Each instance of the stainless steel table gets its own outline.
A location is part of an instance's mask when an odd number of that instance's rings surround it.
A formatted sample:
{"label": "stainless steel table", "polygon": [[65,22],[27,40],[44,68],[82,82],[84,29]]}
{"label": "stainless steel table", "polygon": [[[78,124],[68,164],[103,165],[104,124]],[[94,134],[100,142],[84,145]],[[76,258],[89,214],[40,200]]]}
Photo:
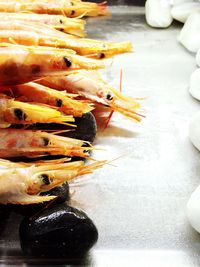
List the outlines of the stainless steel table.
{"label": "stainless steel table", "polygon": [[[104,158],[111,159],[120,158],[111,163],[116,166],[107,166],[84,179],[74,187],[75,193],[72,201],[74,205],[84,209],[94,221],[99,231],[99,241],[85,261],[79,262],[73,259],[70,263],[79,265],[112,267],[121,266],[149,266],[158,267],[200,266],[200,236],[190,227],[185,214],[185,206],[190,195],[200,182],[200,156],[198,151],[193,147],[188,138],[188,124],[192,115],[200,109],[200,103],[191,98],[188,92],[189,78],[192,72],[196,68],[194,56],[186,51],[177,41],[177,36],[182,25],[174,23],[169,29],[161,30],[152,29],[145,24],[144,8],[129,6],[112,6],[113,17],[89,18],[87,26],[89,37],[117,41],[129,40],[133,42],[135,52],[116,57],[113,62],[109,61],[107,71],[103,74],[115,87],[119,88],[119,75],[121,67],[123,71],[123,92],[128,95],[147,98],[143,101],[143,107],[146,112],[146,118],[141,125],[137,125],[119,115],[115,114],[109,127],[104,131],[100,131],[95,144],[105,150],[95,152],[94,156],[99,159]],[[18,221],[15,213],[8,218],[4,220],[7,224],[3,226],[0,232],[0,240],[1,262],[8,265],[15,264],[27,266],[21,253],[17,238],[17,222],[13,228],[8,225]],[[30,259],[26,262],[34,264],[45,263],[35,259]],[[68,260],[60,260],[60,266],[67,266]],[[47,265],[55,264],[59,262],[52,260]]]}

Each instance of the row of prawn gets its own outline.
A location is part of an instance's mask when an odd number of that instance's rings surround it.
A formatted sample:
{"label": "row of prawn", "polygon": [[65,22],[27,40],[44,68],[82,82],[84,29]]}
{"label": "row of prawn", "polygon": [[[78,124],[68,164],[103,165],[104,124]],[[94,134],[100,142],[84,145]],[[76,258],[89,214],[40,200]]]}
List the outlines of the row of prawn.
{"label": "row of prawn", "polygon": [[[97,104],[103,107],[108,111],[114,110],[135,121],[140,121],[143,115],[136,111],[141,108],[137,100],[123,95],[112,87],[100,77],[96,70],[104,67],[104,63],[101,59],[107,57],[111,57],[117,54],[131,51],[132,46],[129,42],[113,43],[82,38],[85,34],[83,20],[74,17],[86,15],[90,16],[103,15],[107,13],[106,3],[98,4],[83,2],[79,0],[64,1],[52,0],[38,1],[40,0],[10,1],[0,0],[0,12],[11,12],[9,13],[0,13],[0,126],[0,177],[0,203],[13,203],[24,204],[37,203],[51,200],[55,196],[40,196],[40,193],[46,191],[78,176],[92,172],[96,168],[103,166],[107,162],[101,161],[85,166],[83,161],[69,162],[69,157],[76,156],[86,158],[90,156],[90,151],[94,149],[91,143],[76,139],[59,136],[57,131],[50,133],[26,128],[35,123],[56,123],[68,125],[73,130],[75,126],[74,117],[81,117],[86,113],[94,110]],[[14,163],[7,159],[20,156],[41,159],[30,163]],[[40,158],[48,154],[68,157],[57,160],[45,161]],[[12,127],[17,125],[24,126],[20,130]]]}

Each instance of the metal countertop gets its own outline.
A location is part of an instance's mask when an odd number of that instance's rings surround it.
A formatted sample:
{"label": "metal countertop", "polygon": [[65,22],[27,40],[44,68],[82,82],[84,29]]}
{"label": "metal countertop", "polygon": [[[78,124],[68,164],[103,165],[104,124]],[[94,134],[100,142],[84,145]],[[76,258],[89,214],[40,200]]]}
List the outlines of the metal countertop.
{"label": "metal countertop", "polygon": [[[161,30],[153,29],[146,25],[143,8],[130,6],[113,6],[111,10],[114,16],[110,17],[89,18],[87,26],[89,37],[114,41],[130,40],[134,46],[134,53],[126,54],[115,57],[111,65],[109,60],[107,69],[104,74],[109,82],[119,89],[120,67],[123,71],[123,92],[134,97],[147,97],[141,102],[146,112],[146,118],[142,123],[137,125],[119,115],[115,114],[109,127],[104,132],[99,132],[95,144],[105,150],[95,152],[95,158],[113,159],[121,157],[113,162],[115,166],[106,166],[83,180],[81,185],[75,187],[76,192],[73,198],[73,204],[84,209],[94,221],[99,231],[99,241],[84,264],[90,266],[138,266],[170,267],[175,266],[200,266],[200,236],[190,226],[185,215],[185,206],[190,195],[200,182],[200,156],[198,151],[193,147],[188,138],[188,124],[192,115],[200,109],[200,103],[191,98],[188,92],[189,79],[192,72],[196,67],[194,56],[186,51],[176,40],[182,24],[174,23],[170,28]],[[15,251],[15,255],[18,248],[18,243],[11,240],[6,243],[1,238],[0,247],[7,246],[7,254],[2,257],[12,262],[12,255],[8,253],[11,246]],[[16,263],[23,263],[23,258],[15,256]]]}

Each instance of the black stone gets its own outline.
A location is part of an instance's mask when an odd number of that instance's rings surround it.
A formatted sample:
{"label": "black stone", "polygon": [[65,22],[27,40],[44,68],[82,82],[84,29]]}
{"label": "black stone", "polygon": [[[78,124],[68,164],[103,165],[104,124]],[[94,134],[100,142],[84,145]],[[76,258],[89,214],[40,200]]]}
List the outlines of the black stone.
{"label": "black stone", "polygon": [[74,130],[76,131],[67,132],[66,131],[65,136],[69,137],[83,140],[88,141],[92,143],[94,141],[96,134],[97,128],[96,121],[92,113],[86,113],[81,118],[77,118],[76,117],[75,122],[77,126],[78,127]]}
{"label": "black stone", "polygon": [[17,119],[19,120],[23,120],[23,121],[28,117],[26,115],[21,109],[17,108],[15,110],[14,108],[14,113]]}
{"label": "black stone", "polygon": [[57,199],[53,202],[56,203],[62,203],[69,200],[70,198],[69,185],[67,182],[63,184],[62,185],[52,189],[46,192],[41,193],[40,195],[50,195],[57,196]]}
{"label": "black stone", "polygon": [[49,130],[53,131],[68,130],[72,130],[70,131],[64,132],[59,134],[59,135],[73,138],[88,141],[92,143],[94,140],[96,135],[97,129],[96,121],[95,118],[91,112],[85,114],[80,118],[75,118],[75,123],[72,123],[77,125],[77,127],[75,128],[65,125],[52,123],[47,125],[48,124],[36,124],[29,127],[26,129],[39,130]]}
{"label": "black stone", "polygon": [[84,212],[72,207],[68,206],[65,204],[59,204],[48,208],[38,213],[32,217],[26,217],[22,220],[19,231],[22,249],[25,255],[37,256],[42,257],[42,256],[59,257],[77,255],[82,255],[86,253],[96,242],[98,238],[98,232],[93,222]]}

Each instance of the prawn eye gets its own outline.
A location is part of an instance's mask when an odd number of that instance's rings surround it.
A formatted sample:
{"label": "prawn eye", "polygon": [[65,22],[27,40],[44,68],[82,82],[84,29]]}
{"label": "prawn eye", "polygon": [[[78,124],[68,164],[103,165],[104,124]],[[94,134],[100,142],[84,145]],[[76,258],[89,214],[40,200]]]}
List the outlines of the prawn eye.
{"label": "prawn eye", "polygon": [[45,185],[49,185],[50,184],[50,180],[48,175],[46,174],[42,174],[41,173],[40,178]]}
{"label": "prawn eye", "polygon": [[44,146],[48,146],[49,142],[49,139],[45,137],[42,137],[43,142]]}
{"label": "prawn eye", "polygon": [[[87,142],[83,142],[82,147],[90,147],[90,146]],[[88,153],[90,151],[86,149],[84,151],[83,149],[83,153]]]}
{"label": "prawn eye", "polygon": [[101,53],[99,57],[101,59],[105,58],[105,54],[103,53]]}
{"label": "prawn eye", "polygon": [[110,94],[112,93],[108,93],[106,96],[106,99],[111,101],[113,98],[114,97]]}
{"label": "prawn eye", "polygon": [[60,20],[60,24],[63,24],[63,20],[61,18]]}
{"label": "prawn eye", "polygon": [[73,9],[71,12],[71,16],[72,16],[76,13],[75,12]]}
{"label": "prawn eye", "polygon": [[56,101],[56,105],[57,107],[61,107],[63,103],[61,99],[57,99]]}
{"label": "prawn eye", "polygon": [[66,57],[63,57],[64,60],[67,67],[71,67],[72,63],[71,60]]}
{"label": "prawn eye", "polygon": [[14,113],[16,117],[18,120],[22,120],[25,121],[27,117],[27,116],[21,109],[17,108],[15,110],[14,108]]}
{"label": "prawn eye", "polygon": [[41,70],[40,66],[35,64],[33,65],[32,66],[32,73],[34,74],[38,74]]}

